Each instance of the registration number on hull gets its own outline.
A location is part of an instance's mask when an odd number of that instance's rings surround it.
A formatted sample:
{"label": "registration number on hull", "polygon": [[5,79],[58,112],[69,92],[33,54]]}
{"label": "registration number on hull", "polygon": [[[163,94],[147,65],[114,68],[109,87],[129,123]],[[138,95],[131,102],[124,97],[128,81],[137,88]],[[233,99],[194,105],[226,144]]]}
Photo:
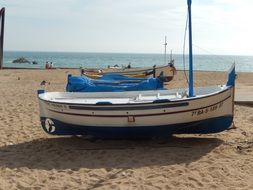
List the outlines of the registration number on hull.
{"label": "registration number on hull", "polygon": [[223,102],[221,102],[217,104],[212,106],[196,110],[192,111],[192,116],[198,116],[204,114],[205,114],[215,111],[219,109],[223,106]]}
{"label": "registration number on hull", "polygon": [[62,110],[60,109],[66,109],[69,107],[66,105],[64,105],[52,103],[47,103],[48,107],[49,105],[50,107],[58,110],[58,109]]}

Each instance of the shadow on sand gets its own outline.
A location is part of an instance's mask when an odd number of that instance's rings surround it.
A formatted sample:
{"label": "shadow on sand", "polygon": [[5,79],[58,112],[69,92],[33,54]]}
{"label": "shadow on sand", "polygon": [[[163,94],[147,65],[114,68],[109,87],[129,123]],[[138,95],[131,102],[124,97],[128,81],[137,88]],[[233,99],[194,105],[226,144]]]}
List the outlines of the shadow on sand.
{"label": "shadow on sand", "polygon": [[12,168],[27,167],[31,169],[42,169],[46,170],[57,169],[67,169],[78,170],[82,168],[96,169],[97,168],[137,168],[147,166],[164,166],[183,163],[188,164],[199,159],[220,145],[223,141],[216,138],[185,138],[173,137],[162,143],[156,140],[140,140],[136,141],[105,140],[98,140],[93,142],[86,139],[70,137],[72,138],[52,138],[35,140],[28,142],[0,147],[0,167]]}

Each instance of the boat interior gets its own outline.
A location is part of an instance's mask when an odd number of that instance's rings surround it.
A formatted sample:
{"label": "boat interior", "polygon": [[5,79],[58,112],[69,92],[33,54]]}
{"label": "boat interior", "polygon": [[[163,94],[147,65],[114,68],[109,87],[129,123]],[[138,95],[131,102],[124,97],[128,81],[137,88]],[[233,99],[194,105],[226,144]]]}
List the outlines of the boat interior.
{"label": "boat interior", "polygon": [[202,97],[207,96],[218,93],[225,90],[229,88],[229,86],[223,85],[216,86],[202,87],[195,88],[195,97],[188,97],[188,89],[182,89],[164,90],[142,91],[117,92],[106,92],[102,93],[90,92],[86,93],[80,92],[71,93],[73,92],[52,92],[40,93],[39,96],[40,99],[56,103],[62,103],[85,104],[93,104],[91,105],[98,104],[100,105],[105,104],[127,104],[150,103],[155,102],[157,103],[182,100]]}

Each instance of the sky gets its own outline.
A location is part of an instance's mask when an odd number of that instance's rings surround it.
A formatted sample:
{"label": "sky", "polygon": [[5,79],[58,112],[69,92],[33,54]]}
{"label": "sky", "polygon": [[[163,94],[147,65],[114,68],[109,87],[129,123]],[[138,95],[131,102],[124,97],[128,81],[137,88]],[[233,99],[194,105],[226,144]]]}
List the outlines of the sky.
{"label": "sky", "polygon": [[[187,14],[187,0],[88,0],[1,0],[0,7],[6,7],[5,32],[5,50],[36,51],[91,52],[141,53],[164,53],[164,39],[167,35],[167,49],[179,54],[183,52],[184,33]],[[193,50],[195,54],[252,55],[253,55],[253,27],[252,23],[253,13],[253,0],[192,0],[193,38],[194,49]]]}

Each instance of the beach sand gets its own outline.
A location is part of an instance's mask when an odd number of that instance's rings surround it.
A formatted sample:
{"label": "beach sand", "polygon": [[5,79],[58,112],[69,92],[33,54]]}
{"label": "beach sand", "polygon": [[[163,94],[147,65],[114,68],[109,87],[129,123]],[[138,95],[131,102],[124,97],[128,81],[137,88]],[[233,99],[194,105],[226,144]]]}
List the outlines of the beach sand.
{"label": "beach sand", "polygon": [[[153,189],[253,189],[253,107],[235,105],[235,111],[234,126],[228,130],[218,134],[204,135],[177,135],[167,139],[161,139],[134,141],[124,140],[88,140],[84,138],[48,136],[40,127],[38,102],[36,96],[36,92],[40,87],[40,83],[44,80],[51,83],[45,85],[46,91],[63,91],[66,83],[67,73],[78,74],[79,70],[60,70],[0,70],[0,189]],[[195,86],[222,84],[226,82],[226,73],[220,72],[195,72]],[[236,92],[253,92],[253,73],[239,73],[236,84]],[[169,84],[168,88],[186,86],[183,72],[178,72],[173,82]]]}

